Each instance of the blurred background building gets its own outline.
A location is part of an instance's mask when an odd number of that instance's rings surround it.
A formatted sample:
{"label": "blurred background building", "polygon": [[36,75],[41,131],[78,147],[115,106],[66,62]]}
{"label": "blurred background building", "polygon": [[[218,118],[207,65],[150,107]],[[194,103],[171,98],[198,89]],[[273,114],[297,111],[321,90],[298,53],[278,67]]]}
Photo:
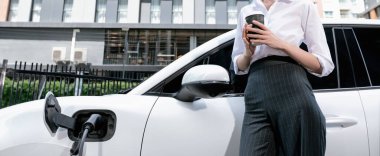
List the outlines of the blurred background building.
{"label": "blurred background building", "polygon": [[[89,62],[95,65],[121,65],[119,64],[152,66],[159,65],[166,65],[170,63],[192,49],[215,37],[236,27],[237,17],[240,8],[250,3],[250,0],[0,0],[0,59],[8,58],[10,62],[20,61],[50,63],[63,62],[85,63]],[[364,10],[364,0],[317,0],[313,2],[318,6],[321,16],[327,18],[358,18]],[[370,9],[375,3],[370,5]]]}
{"label": "blurred background building", "polygon": [[365,11],[361,14],[366,18],[375,19],[379,19],[380,17],[380,1],[378,0],[364,0],[365,2]]}
{"label": "blurred background building", "polygon": [[362,14],[364,10],[364,1],[362,0],[317,0],[317,4],[321,5],[323,9],[320,9],[320,13],[322,14],[324,18],[329,18],[327,19],[336,18],[334,19],[341,18],[363,18]]}

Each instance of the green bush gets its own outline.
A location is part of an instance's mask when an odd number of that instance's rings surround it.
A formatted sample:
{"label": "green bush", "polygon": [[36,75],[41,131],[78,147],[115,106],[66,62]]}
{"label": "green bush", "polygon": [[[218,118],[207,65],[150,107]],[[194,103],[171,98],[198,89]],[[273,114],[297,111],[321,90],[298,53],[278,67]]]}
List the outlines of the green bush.
{"label": "green bush", "polygon": [[[4,90],[1,103],[1,109],[7,106],[24,102],[31,101],[37,97],[38,97],[39,80],[29,82],[29,80],[18,81],[13,81],[6,77],[4,85]],[[121,90],[123,90],[137,86],[140,83],[134,82],[122,82],[114,83],[114,81],[108,81],[108,85],[106,81],[89,82],[84,81],[82,87],[81,96],[90,95],[96,95],[94,96],[102,95],[118,93]],[[44,96],[48,91],[52,91],[56,97],[65,96],[74,96],[75,92],[75,83],[71,81],[66,81],[62,79],[61,83],[58,81],[48,80],[42,93],[41,98],[44,98]],[[13,84],[13,90],[12,87],[12,82]]]}

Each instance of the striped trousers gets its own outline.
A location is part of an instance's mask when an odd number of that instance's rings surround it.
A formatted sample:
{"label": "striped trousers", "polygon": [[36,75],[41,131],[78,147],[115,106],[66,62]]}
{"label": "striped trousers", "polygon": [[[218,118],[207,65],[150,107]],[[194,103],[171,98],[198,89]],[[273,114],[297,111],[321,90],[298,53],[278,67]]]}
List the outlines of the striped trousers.
{"label": "striped trousers", "polygon": [[244,117],[241,139],[240,150],[240,156],[323,156],[325,152],[326,140],[326,132],[325,119],[316,101],[310,84],[308,80],[304,69],[299,65],[295,63],[288,57],[276,57],[265,58],[256,62],[251,65],[247,86],[245,90],[245,103],[246,111]]}

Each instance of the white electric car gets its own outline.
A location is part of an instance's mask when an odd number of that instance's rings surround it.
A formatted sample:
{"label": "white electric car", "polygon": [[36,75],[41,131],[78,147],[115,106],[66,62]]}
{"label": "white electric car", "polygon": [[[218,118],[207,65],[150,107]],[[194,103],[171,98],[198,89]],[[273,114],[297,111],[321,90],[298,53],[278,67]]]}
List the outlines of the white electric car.
{"label": "white electric car", "polygon": [[[55,99],[51,94],[44,100],[33,101],[6,108],[0,110],[0,156],[20,156],[24,155],[47,156],[68,156],[73,152],[83,151],[83,155],[92,156],[238,156],[239,150],[240,134],[244,112],[244,103],[243,92],[246,81],[244,76],[234,76],[230,70],[231,62],[231,54],[235,29],[211,40],[193,50],[161,70],[125,95],[118,95],[95,97],[64,97]],[[380,120],[380,22],[363,20],[358,20],[349,22],[323,22],[328,42],[336,68],[328,77],[320,78],[309,75],[317,100],[326,118],[327,132],[326,156],[379,156]],[[98,114],[102,117],[95,122],[95,128],[88,134],[86,142],[81,141],[85,127],[90,128],[93,124],[85,121],[93,114]],[[301,48],[308,49],[303,44]]]}

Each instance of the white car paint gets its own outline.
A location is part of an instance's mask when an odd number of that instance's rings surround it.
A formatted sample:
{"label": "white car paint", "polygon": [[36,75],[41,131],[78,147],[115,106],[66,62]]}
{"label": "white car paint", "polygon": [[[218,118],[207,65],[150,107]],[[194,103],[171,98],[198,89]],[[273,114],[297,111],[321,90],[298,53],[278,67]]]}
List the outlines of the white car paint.
{"label": "white car paint", "polygon": [[378,88],[376,89],[364,88],[359,90],[360,97],[362,101],[366,117],[368,131],[368,135],[370,147],[370,150],[371,156],[379,156],[380,154],[380,125],[379,127],[380,121],[380,89]]}
{"label": "white car paint", "polygon": [[320,107],[326,119],[327,140],[326,151],[326,156],[369,156],[369,150],[367,130],[365,117],[362,106],[358,91],[334,91],[316,92],[315,96]]}
{"label": "white car paint", "polygon": [[[68,97],[58,98],[63,113],[69,116],[80,110],[98,109],[102,110],[110,110],[117,114],[116,131],[114,135],[110,140],[103,142],[87,142],[85,149],[86,156],[99,156],[106,155],[119,156],[130,155],[135,156],[140,155],[140,151],[146,120],[151,109],[158,97],[154,96],[114,95],[116,96],[90,97]],[[18,105],[6,108],[0,110],[0,156],[29,156],[33,155],[37,156],[69,156],[73,142],[68,137],[67,129],[59,128],[56,134],[50,134],[44,122],[43,109],[44,111],[44,100],[39,100]]]}
{"label": "white car paint", "polygon": [[[200,66],[196,66],[188,70],[185,74],[182,81],[182,85],[193,83],[201,81],[214,81],[229,82],[229,75],[227,71],[222,67],[217,65],[198,65]],[[203,70],[208,72],[199,72]]]}
{"label": "white car paint", "polygon": [[201,99],[192,103],[179,101],[169,97],[160,97],[155,106],[150,117],[145,134],[142,156],[220,156],[224,155],[229,156],[237,156],[239,151],[241,127],[244,113],[244,102],[242,97],[206,99]]}

